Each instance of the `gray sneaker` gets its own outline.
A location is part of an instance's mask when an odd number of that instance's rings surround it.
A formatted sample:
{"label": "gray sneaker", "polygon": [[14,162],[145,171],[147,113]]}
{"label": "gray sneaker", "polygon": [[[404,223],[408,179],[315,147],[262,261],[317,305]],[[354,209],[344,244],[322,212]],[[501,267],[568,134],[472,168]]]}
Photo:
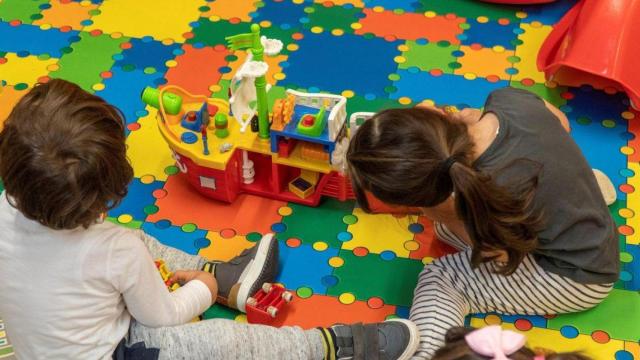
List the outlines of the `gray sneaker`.
{"label": "gray sneaker", "polygon": [[335,341],[336,349],[336,358],[342,360],[366,360],[370,359],[389,360],[402,360],[409,359],[413,356],[417,349],[419,344],[419,333],[415,324],[409,320],[403,319],[392,319],[381,323],[369,324],[336,325],[331,327],[336,337]]}
{"label": "gray sneaker", "polygon": [[273,234],[267,234],[252,248],[245,250],[238,256],[227,262],[215,263],[215,277],[218,283],[218,296],[217,301],[222,304],[238,310],[242,312],[246,312],[246,302],[247,298],[255,294],[265,282],[273,282],[277,273],[279,253],[278,244],[277,240],[273,238]]}

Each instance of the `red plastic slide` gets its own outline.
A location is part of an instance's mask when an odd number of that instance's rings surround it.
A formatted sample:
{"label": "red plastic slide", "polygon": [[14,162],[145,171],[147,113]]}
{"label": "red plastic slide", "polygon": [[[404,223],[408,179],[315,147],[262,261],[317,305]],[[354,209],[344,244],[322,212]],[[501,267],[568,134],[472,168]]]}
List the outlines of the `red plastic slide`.
{"label": "red plastic slide", "polygon": [[550,3],[558,0],[480,0],[484,2],[503,4],[520,5],[529,4],[541,4]]}
{"label": "red plastic slide", "polygon": [[638,22],[640,18],[640,0],[581,0],[558,22],[541,47],[537,60],[537,67],[544,72],[546,77],[564,85],[575,86],[590,84],[597,88],[611,87],[627,92],[635,109],[640,107],[640,29]]}

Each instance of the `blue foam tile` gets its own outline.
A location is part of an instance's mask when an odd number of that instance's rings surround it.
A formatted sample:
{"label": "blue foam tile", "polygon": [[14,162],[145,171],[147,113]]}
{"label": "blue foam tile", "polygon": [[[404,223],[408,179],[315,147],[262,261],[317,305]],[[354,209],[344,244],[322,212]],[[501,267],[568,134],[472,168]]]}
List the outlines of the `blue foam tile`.
{"label": "blue foam tile", "polygon": [[195,245],[198,240],[206,237],[207,231],[205,230],[198,230],[188,233],[184,232],[180,227],[173,225],[165,228],[157,226],[153,223],[145,222],[141,228],[149,235],[153,236],[166,246],[170,246],[192,255],[197,255],[199,250]]}
{"label": "blue foam tile", "polygon": [[257,16],[254,16],[253,21],[257,23],[263,20],[267,20],[274,24],[288,24],[292,25],[300,23],[300,19],[308,17],[307,16],[303,9],[309,5],[307,4],[298,5],[288,1],[283,1],[265,0],[263,6],[257,9]]}
{"label": "blue foam tile", "polygon": [[142,70],[138,69],[126,71],[118,67],[111,68],[112,77],[103,81],[105,89],[96,93],[96,94],[117,107],[123,112],[127,124],[138,121],[136,112],[145,109],[145,105],[142,101],[140,95],[146,86],[157,87],[157,81],[163,79],[163,72],[158,72],[151,74],[145,74]]}
{"label": "blue foam tile", "polygon": [[495,90],[509,85],[508,81],[500,81],[492,83],[483,78],[477,78],[473,80],[468,80],[461,76],[448,74],[443,74],[439,76],[433,76],[426,72],[411,72],[407,70],[399,69],[397,72],[401,79],[394,82],[394,86],[399,90],[389,96],[394,99],[402,97],[410,97],[415,103],[426,99],[431,99],[438,105],[454,105],[460,108],[469,107],[482,107],[489,93]]}
{"label": "blue foam tile", "polygon": [[[577,143],[591,166],[604,172],[616,186],[618,199],[626,199],[626,194],[618,189],[619,185],[626,183],[626,179],[619,171],[627,168],[627,157],[618,150],[634,137],[628,130],[627,121],[621,118],[621,113],[627,109],[626,98],[624,94],[609,95],[601,91],[594,90],[585,87],[579,89],[571,88],[574,98],[568,101],[564,109],[571,123],[571,135]],[[612,120],[616,123],[614,127],[608,128],[602,125],[603,120]],[[589,119],[591,124],[583,125],[578,123],[578,119]]]}
{"label": "blue foam tile", "polygon": [[117,217],[123,214],[130,214],[135,220],[144,221],[147,215],[144,211],[144,207],[155,204],[155,199],[152,194],[156,190],[162,188],[165,182],[155,181],[149,184],[143,184],[138,178],[134,178],[128,188],[128,194],[118,206],[110,211],[109,210],[108,216]]}
{"label": "blue foam tile", "polygon": [[47,54],[54,58],[58,58],[62,56],[61,49],[70,46],[70,41],[78,35],[78,31],[63,32],[58,29],[52,28],[46,31],[41,30],[38,26],[23,24],[16,26],[11,26],[8,22],[0,22],[0,51],[16,53],[26,51],[33,55]]}
{"label": "blue foam tile", "polygon": [[409,317],[410,311],[410,307],[404,306],[397,306],[396,309],[396,314],[398,317],[408,319]]}
{"label": "blue foam tile", "polygon": [[332,274],[333,269],[328,262],[331,257],[338,256],[339,250],[330,247],[323,251],[315,251],[311,245],[303,244],[295,248],[288,247],[284,241],[279,241],[280,259],[280,267],[276,281],[283,283],[286,288],[294,290],[300,287],[308,287],[312,289],[315,294],[326,294],[328,287],[322,282],[323,277],[328,276]]}
{"label": "blue foam tile", "polygon": [[490,48],[497,45],[503,46],[506,49],[516,49],[512,41],[517,39],[517,35],[513,31],[520,26],[518,22],[512,22],[506,25],[502,25],[495,21],[489,21],[485,23],[480,23],[475,19],[470,18],[466,20],[470,27],[464,33],[465,37],[460,41],[464,45],[470,45],[476,43],[480,44],[484,47]]}
{"label": "blue foam tile", "polygon": [[360,95],[372,94],[378,97],[387,97],[384,88],[392,83],[387,77],[396,71],[398,65],[394,61],[394,57],[401,54],[397,48],[403,41],[388,41],[378,38],[367,39],[362,36],[347,34],[338,37],[325,33],[321,34],[305,34],[304,38],[298,42],[300,49],[289,55],[286,79],[278,83],[282,86],[291,84],[307,88],[313,87],[338,94],[345,90],[351,90]]}
{"label": "blue foam tile", "polygon": [[420,3],[416,0],[363,0],[365,6],[371,8],[378,6],[380,6],[388,10],[401,9],[409,11],[416,11],[416,5]]}
{"label": "blue foam tile", "polygon": [[531,5],[523,6],[522,10],[527,13],[527,17],[522,20],[523,23],[530,23],[534,21],[538,21],[547,25],[552,25],[558,22],[569,9],[576,4],[577,0],[561,0],[548,4],[542,5]]}
{"label": "blue foam tile", "polygon": [[144,68],[151,67],[155,68],[157,72],[163,72],[167,70],[165,62],[174,58],[175,56],[173,52],[182,46],[179,44],[165,45],[160,42],[154,40],[150,41],[144,41],[133,37],[130,41],[132,46],[122,52],[123,59],[117,61],[114,65],[120,67],[126,65],[134,65],[136,69],[143,70]]}
{"label": "blue foam tile", "polygon": [[629,253],[633,258],[631,262],[627,263],[623,263],[622,267],[622,271],[627,272],[622,276],[630,276],[630,279],[626,279],[622,281],[624,286],[626,290],[635,291],[640,291],[640,245],[626,244],[626,248],[622,251]]}

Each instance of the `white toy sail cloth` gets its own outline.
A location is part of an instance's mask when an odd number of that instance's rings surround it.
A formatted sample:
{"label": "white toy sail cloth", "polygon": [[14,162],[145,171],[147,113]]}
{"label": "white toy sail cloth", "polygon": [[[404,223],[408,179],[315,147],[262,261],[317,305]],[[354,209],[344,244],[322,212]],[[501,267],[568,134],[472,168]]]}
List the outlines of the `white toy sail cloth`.
{"label": "white toy sail cloth", "polygon": [[[234,75],[230,85],[230,97],[229,101],[232,113],[234,117],[240,124],[240,131],[244,133],[251,120],[256,113],[256,96],[255,79],[261,76],[265,76],[268,70],[268,63],[261,61],[254,61],[251,50],[249,50],[245,61]],[[274,39],[268,39],[262,35],[261,40],[265,55],[270,56],[276,55],[281,51],[283,44],[280,40]],[[267,84],[267,92],[271,86]]]}

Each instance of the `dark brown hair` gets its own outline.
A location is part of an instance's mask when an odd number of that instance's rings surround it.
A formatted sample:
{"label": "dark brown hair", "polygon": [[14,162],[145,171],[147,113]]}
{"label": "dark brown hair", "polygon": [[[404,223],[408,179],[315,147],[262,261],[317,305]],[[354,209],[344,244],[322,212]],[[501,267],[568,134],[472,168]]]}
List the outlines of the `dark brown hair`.
{"label": "dark brown hair", "polygon": [[86,228],[95,223],[102,213],[116,206],[127,193],[127,187],[133,176],[133,171],[127,160],[123,117],[117,109],[98,97],[88,93],[73,83],[62,80],[52,80],[47,83],[37,85],[20,100],[8,117],[0,134],[0,174],[12,204],[27,217],[53,229],[73,229],[81,226]]}
{"label": "dark brown hair", "polygon": [[[537,233],[542,221],[540,216],[533,208],[533,200],[537,183],[537,175],[514,185],[511,190],[496,184],[490,175],[479,171],[473,167],[473,143],[465,124],[454,121],[446,115],[423,108],[391,109],[380,112],[362,125],[351,141],[347,153],[347,165],[357,199],[364,211],[370,211],[366,196],[367,191],[382,201],[390,204],[413,207],[431,207],[446,201],[455,190],[455,210],[463,221],[473,243],[472,262],[474,266],[493,259],[483,257],[481,251],[505,250],[510,260],[497,268],[497,273],[510,274],[515,270],[527,254],[537,247]],[[447,163],[447,159],[456,159],[450,167]]]}
{"label": "dark brown hair", "polygon": [[[466,343],[465,336],[475,329],[459,327],[454,327],[449,330],[445,337],[445,345],[437,351],[432,358],[432,360],[486,360],[491,358],[476,354]],[[537,355],[544,355],[544,360],[590,360],[590,358],[579,353],[574,352],[570,353],[554,353],[547,351],[536,352],[526,347],[524,347],[514,353],[508,355],[509,359],[514,360],[532,360]]]}

